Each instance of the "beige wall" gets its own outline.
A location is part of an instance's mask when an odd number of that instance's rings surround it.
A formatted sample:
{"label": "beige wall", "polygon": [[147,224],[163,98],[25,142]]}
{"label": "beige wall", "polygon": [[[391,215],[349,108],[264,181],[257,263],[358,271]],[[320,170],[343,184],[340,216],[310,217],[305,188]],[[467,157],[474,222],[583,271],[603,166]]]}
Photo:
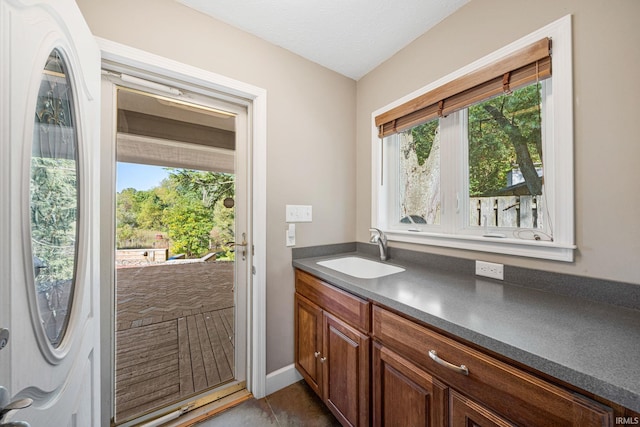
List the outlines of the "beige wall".
{"label": "beige wall", "polygon": [[498,256],[489,256],[465,251],[409,246],[415,249],[580,275],[640,283],[640,197],[638,193],[640,145],[637,128],[640,55],[640,32],[636,23],[640,13],[640,1],[618,0],[613,3],[600,0],[474,0],[356,83],[289,52],[169,0],[105,1],[77,0],[93,34],[264,88],[268,91],[267,264],[267,373],[293,363],[293,274],[290,249],[284,247],[284,204],[313,204],[313,224],[298,224],[297,246],[368,240],[370,220],[371,112],[569,13],[574,14],[574,51],[576,224],[578,250],[575,264]]}
{"label": "beige wall", "polygon": [[291,265],[291,249],[285,247],[285,204],[309,204],[313,206],[313,223],[297,225],[297,246],[355,241],[355,136],[356,82],[317,65],[289,52],[169,0],[106,1],[78,0],[78,4],[94,35],[124,44],[261,87],[267,90],[267,145],[267,373],[293,363],[293,271]]}
{"label": "beige wall", "polygon": [[573,14],[574,81],[575,178],[576,238],[578,248],[574,264],[504,256],[493,256],[467,251],[406,245],[399,246],[462,257],[480,259],[539,269],[640,284],[640,194],[638,190],[640,178],[640,119],[640,25],[640,2],[636,0],[618,0],[614,2],[599,0],[473,0],[360,80],[357,86],[357,241],[367,241],[371,216],[371,166],[371,113],[380,108],[567,14]]}

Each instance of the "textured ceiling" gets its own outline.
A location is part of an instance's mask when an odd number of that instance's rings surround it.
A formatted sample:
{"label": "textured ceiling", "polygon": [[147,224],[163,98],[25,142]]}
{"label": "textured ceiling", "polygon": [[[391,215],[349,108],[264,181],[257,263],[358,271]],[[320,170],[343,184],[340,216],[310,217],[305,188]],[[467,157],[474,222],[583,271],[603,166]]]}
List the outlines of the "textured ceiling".
{"label": "textured ceiling", "polygon": [[357,80],[400,50],[470,0],[214,0],[176,0],[181,3],[245,31],[344,75]]}

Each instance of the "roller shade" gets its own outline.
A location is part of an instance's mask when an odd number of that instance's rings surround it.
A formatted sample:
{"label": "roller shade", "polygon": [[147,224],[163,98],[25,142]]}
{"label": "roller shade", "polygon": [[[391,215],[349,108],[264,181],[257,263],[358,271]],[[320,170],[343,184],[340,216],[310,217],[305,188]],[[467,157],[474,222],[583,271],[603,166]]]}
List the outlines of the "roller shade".
{"label": "roller shade", "polygon": [[375,123],[379,130],[379,136],[384,137],[410,128],[426,122],[437,117],[441,117],[470,106],[476,103],[519,88],[551,76],[551,38],[544,38],[480,69],[456,79],[375,117]]}

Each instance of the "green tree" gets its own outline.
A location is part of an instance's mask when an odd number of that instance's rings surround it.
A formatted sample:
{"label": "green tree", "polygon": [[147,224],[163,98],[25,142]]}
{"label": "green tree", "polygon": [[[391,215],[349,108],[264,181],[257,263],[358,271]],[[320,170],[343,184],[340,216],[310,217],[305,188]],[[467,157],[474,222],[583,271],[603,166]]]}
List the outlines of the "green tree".
{"label": "green tree", "polygon": [[235,183],[234,174],[199,171],[180,169],[170,169],[170,174],[169,179],[175,185],[175,189],[182,194],[189,194],[200,199],[203,205],[207,207],[213,207],[218,201],[228,197],[234,197]]}
{"label": "green tree", "polygon": [[227,257],[233,259],[233,247],[228,244],[234,240],[235,213],[234,209],[225,207],[222,203],[218,202],[215,206],[213,212],[213,219],[214,225],[210,233],[211,241],[212,246],[217,250],[220,249],[225,251]]}
{"label": "green tree", "polygon": [[30,208],[32,232],[33,255],[44,265],[38,272],[38,284],[39,290],[44,290],[58,281],[73,280],[75,263],[75,243],[77,239],[77,177],[75,160],[40,157],[33,157],[31,167],[30,195],[31,201]]}
{"label": "green tree", "polygon": [[123,189],[117,196],[116,203],[116,239],[118,248],[132,247],[132,242],[137,239],[140,227],[139,220],[139,216],[141,209],[141,203],[145,198],[144,192],[131,188]]}
{"label": "green tree", "polygon": [[129,225],[131,227],[137,226],[137,215],[139,211],[138,201],[136,196],[137,190],[132,188],[128,188],[121,191],[117,196],[116,209],[116,220],[119,226]]}
{"label": "green tree", "polygon": [[528,85],[508,95],[503,95],[470,107],[468,111],[469,117],[469,175],[470,195],[474,196],[492,194],[506,186],[508,173],[517,165],[522,172],[529,194],[538,195],[542,193],[542,179],[536,172],[535,163],[542,163],[541,119],[540,114],[540,84]]}
{"label": "green tree", "polygon": [[168,206],[162,199],[159,194],[158,188],[156,188],[148,191],[146,196],[140,203],[139,209],[136,222],[142,229],[151,230],[162,230],[164,226],[163,219],[163,212]]}
{"label": "green tree", "polygon": [[188,198],[184,198],[165,210],[165,222],[168,228],[168,234],[172,243],[171,250],[173,254],[184,253],[189,257],[200,257],[207,253],[209,248],[209,234],[214,225],[212,211],[197,200]]}
{"label": "green tree", "polygon": [[[499,96],[487,101],[469,107],[469,172],[470,194],[474,196],[494,193],[506,186],[507,174],[517,165],[522,171],[529,193],[533,195],[541,194],[542,180],[536,172],[535,163],[542,163],[541,119],[540,114],[540,84],[534,84],[515,91],[511,94]],[[438,121],[433,120],[411,129],[411,141],[406,148],[416,152],[418,163],[421,167],[430,154]],[[403,154],[408,157],[409,151]]]}
{"label": "green tree", "polygon": [[[169,229],[169,235],[172,240],[172,253],[179,253],[184,252],[189,256],[201,256],[208,251],[210,240],[214,247],[226,248],[225,243],[233,240],[233,210],[225,208],[220,202],[225,198],[234,196],[235,184],[233,174],[189,170],[183,169],[170,169],[170,174],[167,180],[167,187],[171,189],[171,197],[179,196],[173,208],[165,210],[165,221]],[[176,223],[176,213],[184,214],[188,212],[182,209],[187,206],[194,209],[193,214],[202,220],[198,227],[188,228]]]}
{"label": "green tree", "polygon": [[[408,145],[408,149],[416,152],[419,166],[422,166],[428,158],[431,152],[439,122],[438,120],[431,120],[431,121],[415,127],[411,129],[412,142]],[[407,152],[404,153],[405,158],[409,157]]]}
{"label": "green tree", "polygon": [[168,168],[169,176],[157,187],[150,190],[140,191],[130,188],[121,191],[117,197],[116,215],[117,223],[117,244],[119,248],[131,247],[150,241],[148,236],[157,233],[166,233],[171,241],[170,249],[173,254],[184,253],[190,257],[200,257],[208,251],[210,239],[216,247],[222,248],[225,243],[233,240],[233,209],[227,209],[222,204],[222,199],[234,196],[234,175],[230,174]]}

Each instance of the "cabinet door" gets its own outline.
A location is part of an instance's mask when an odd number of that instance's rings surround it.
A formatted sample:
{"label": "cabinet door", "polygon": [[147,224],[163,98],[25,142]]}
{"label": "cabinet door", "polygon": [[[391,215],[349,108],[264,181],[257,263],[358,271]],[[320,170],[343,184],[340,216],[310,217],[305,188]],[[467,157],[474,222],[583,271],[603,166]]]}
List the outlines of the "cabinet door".
{"label": "cabinet door", "polygon": [[450,390],[450,427],[506,427],[515,425],[508,422],[481,405],[469,399],[453,390]]}
{"label": "cabinet door", "polygon": [[295,366],[312,389],[322,398],[322,380],[320,360],[320,356],[322,349],[322,310],[316,305],[312,303],[305,298],[296,293],[295,296]]}
{"label": "cabinet door", "polygon": [[424,371],[392,351],[374,342],[373,349],[373,426],[385,426],[442,427],[446,426],[448,387]]}
{"label": "cabinet door", "polygon": [[[459,390],[471,398],[517,424],[524,426],[607,426],[613,424],[612,410],[513,366],[410,320],[379,307],[374,307],[372,318],[373,338],[429,372],[453,389]],[[468,370],[468,375],[462,374],[459,369],[451,369],[451,363],[458,366],[465,365]],[[429,355],[433,349],[440,362]]]}
{"label": "cabinet door", "polygon": [[369,337],[330,314],[325,312],[324,317],[323,352],[321,360],[324,370],[323,399],[329,408],[344,426],[369,426],[369,380],[370,358]]}

